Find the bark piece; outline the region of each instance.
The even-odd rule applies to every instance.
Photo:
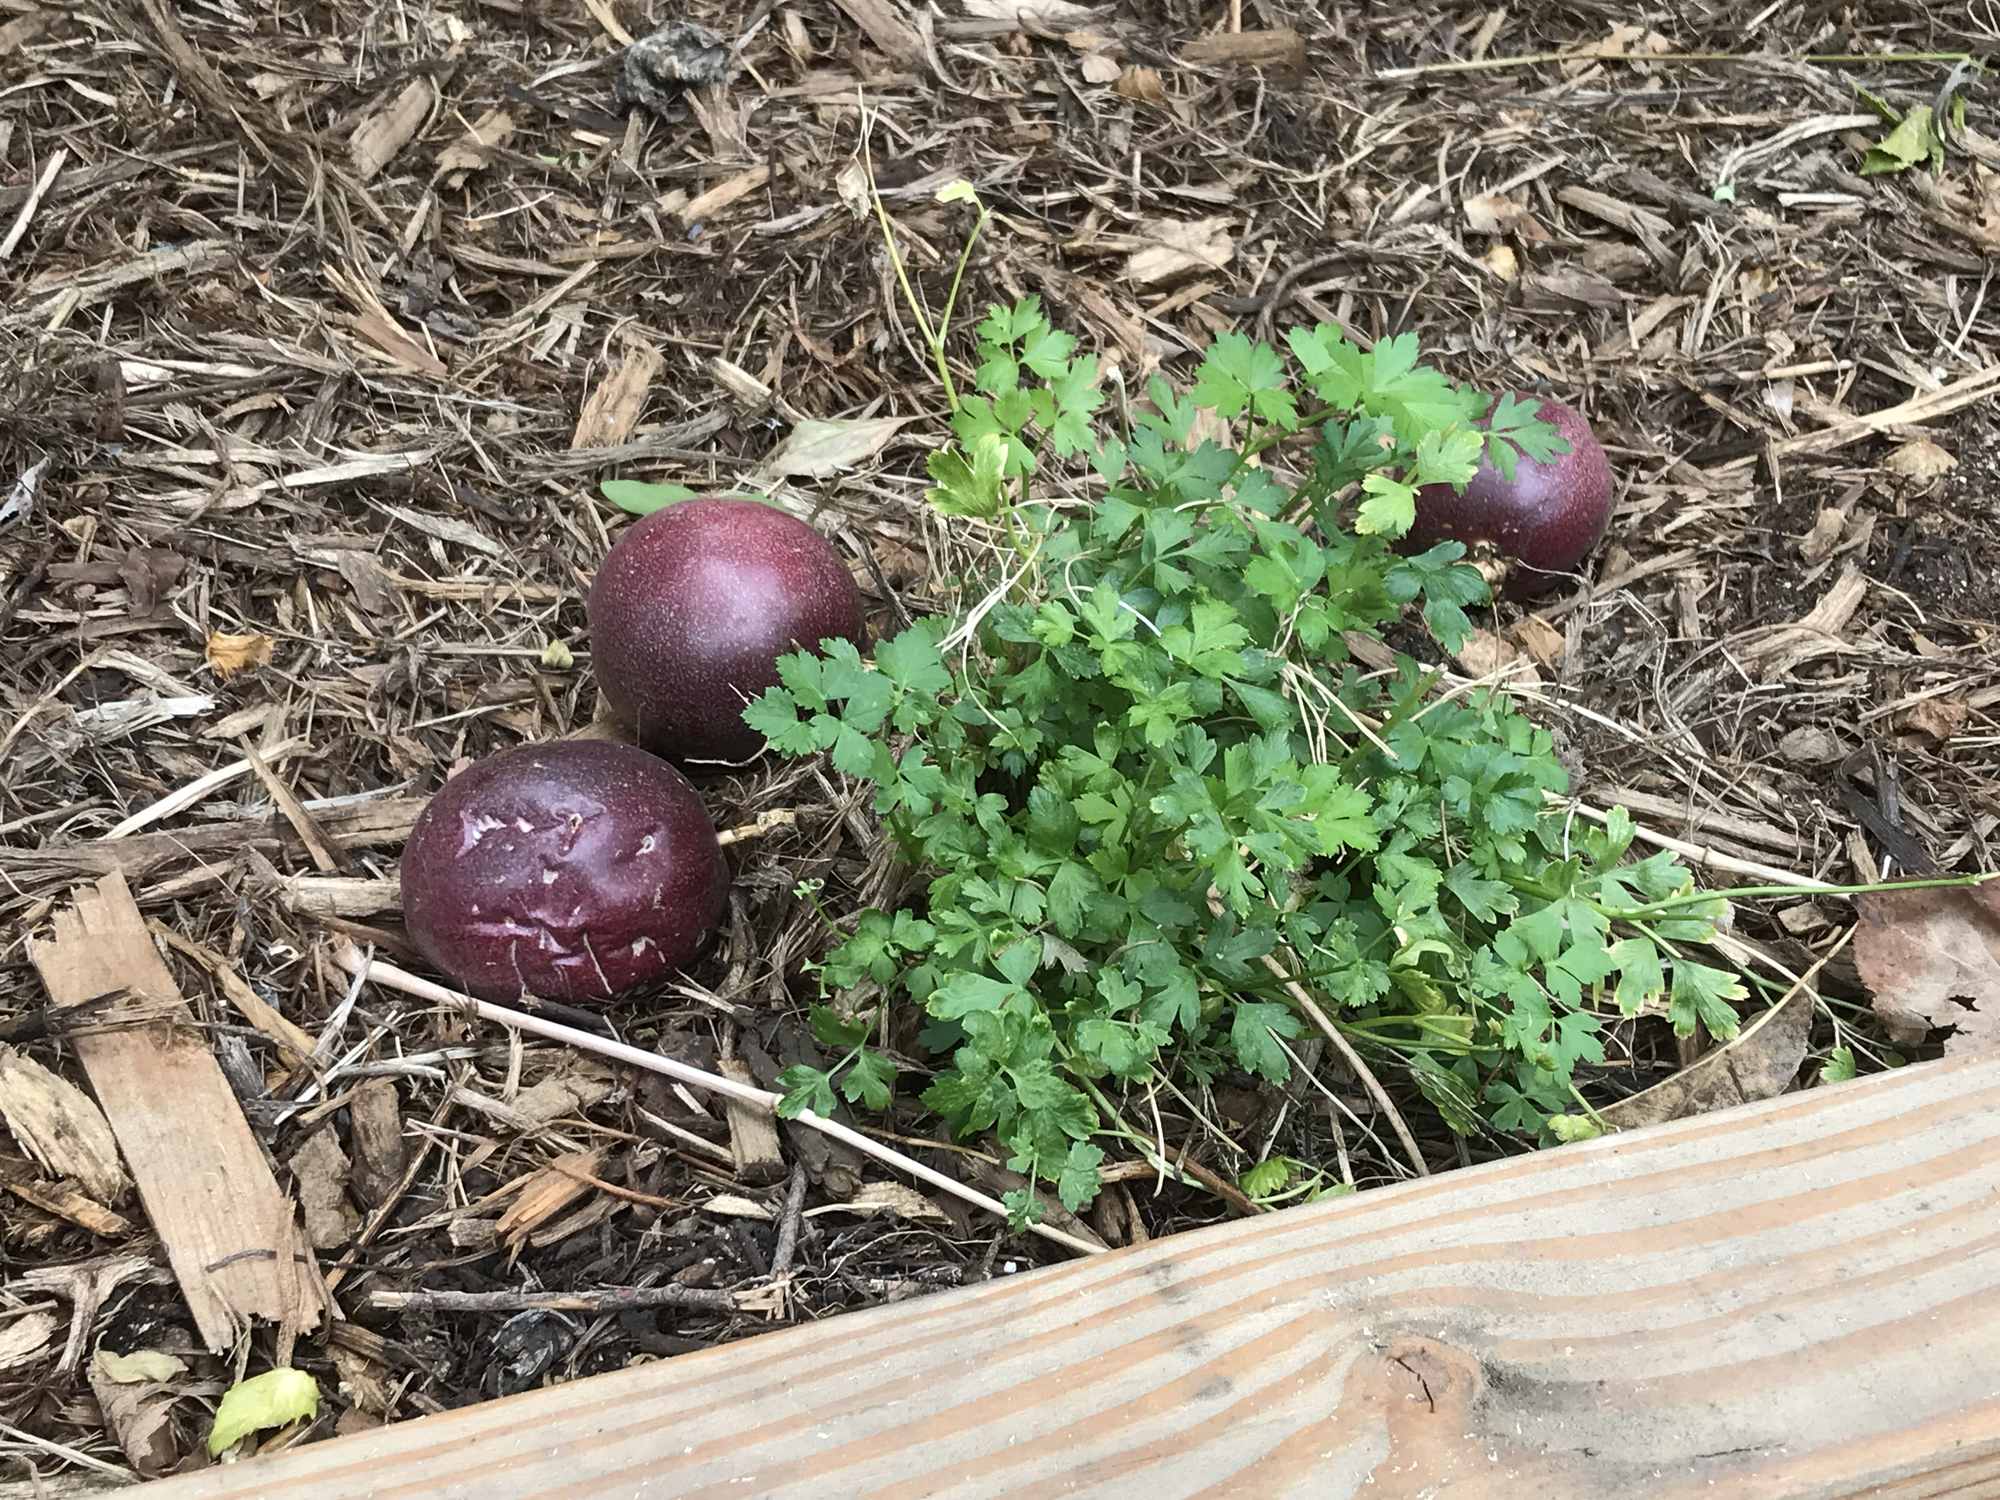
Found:
[[[124,1199],[131,1185],[119,1160],[116,1140],[105,1116],[83,1091],[17,1050],[0,1044],[0,1120],[46,1174],[73,1179],[106,1208]]]
[[[403,1139],[400,1104],[393,1081],[378,1078],[366,1081],[357,1088],[349,1102],[350,1133],[354,1154],[353,1188],[361,1203],[375,1209],[389,1200],[399,1186],[407,1164],[407,1148]]]

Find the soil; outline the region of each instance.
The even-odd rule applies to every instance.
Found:
[[[1064,1254],[940,1193],[870,1197],[884,1170],[793,1125],[768,1169],[740,1167],[714,1100],[367,986],[355,996],[331,956],[344,940],[416,967],[391,903],[317,916],[295,882],[327,875],[253,773],[161,810],[162,800],[256,748],[332,837],[504,745],[596,730],[583,590],[623,516],[597,489],[608,478],[768,490],[760,468],[801,419],[906,418],[881,450],[776,486],[851,557],[877,629],[943,605],[956,540],[921,504],[941,407],[858,176],[862,141],[924,297],[943,304],[965,220],[936,190],[963,176],[997,214],[967,268],[963,308],[1031,292],[1138,390],[1222,332],[1335,320],[1372,339],[1413,329],[1442,366],[1489,389],[1547,389],[1588,413],[1620,476],[1619,508],[1581,586],[1483,620],[1502,642],[1540,643],[1536,705],[1595,806],[1647,797],[1639,822],[1722,857],[1835,882],[2000,866],[2000,160],[1992,83],[1975,83],[1941,169],[1863,175],[1856,85],[1902,108],[1931,103],[1978,20],[1960,6],[1775,7],[1746,40],[1737,9],[1683,5],[1653,33],[1586,3],[1459,11],[1407,6],[794,3],[649,13],[637,2],[432,6],[80,4],[0,9],[0,1047],[81,1082],[25,947],[81,880],[119,867],[148,918],[208,952],[320,1045],[301,1073],[181,948],[167,959],[288,1191],[314,1130],[340,1149],[321,1261],[340,1317],[290,1346],[263,1326],[245,1351],[251,1372],[286,1354],[320,1380],[321,1414],[278,1441],[305,1442],[1015,1271]],[[164,1473],[202,1463],[209,1415],[239,1366],[203,1347],[136,1200],[121,1235],[52,1194],[21,1140],[0,1128],[0,1481]],[[804,1022],[822,930],[797,885],[878,898],[899,881],[851,784],[804,762],[702,779],[718,827],[789,809],[793,822],[731,848],[737,877],[721,939],[685,981],[588,1023],[706,1069],[731,1055],[762,1085],[816,1049]],[[1222,1084],[1185,1140],[1216,1191],[1121,1181],[1082,1228],[1115,1246],[1212,1222],[1242,1206],[1224,1190],[1266,1150],[1345,1167],[1362,1190],[1408,1173],[1366,1090],[1327,1068],[1324,1084],[1367,1128],[1350,1136],[1314,1097]],[[1867,1069],[1893,1060],[1841,945],[1846,908],[1791,900],[1741,910],[1739,935],[1819,982],[1828,1005],[1799,1087],[1838,1041]],[[622,46],[671,18],[704,22],[735,50],[726,81],[648,105],[615,92]],[[179,1356],[157,1427],[113,1417],[88,1372],[95,1351]],[[1005,1168],[909,1107],[884,1138],[993,1193]],[[1626,1028],[1602,1087],[1627,1094],[1690,1060],[1655,1019]],[[1407,1085],[1397,1095],[1435,1170],[1524,1146],[1457,1139]],[[394,827],[347,841],[337,874],[379,893],[397,865]],[[1157,280],[1133,256],[1167,239],[1201,248]],[[413,1165],[383,1184],[377,1110]],[[1293,31],[1245,62],[1229,60],[1235,31]]]

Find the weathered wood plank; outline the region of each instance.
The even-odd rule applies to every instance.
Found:
[[[196,1028],[123,876],[115,872],[74,892],[74,903],[53,913],[51,938],[30,940],[28,950],[55,1007],[72,1007],[124,990],[141,1006],[154,1007],[155,1020],[78,1035],[72,1043],[114,1135],[205,1345],[216,1353],[233,1347],[260,1318],[278,1323],[286,1350],[300,1331],[318,1326],[325,1296],[316,1267],[300,1235],[293,1210],[204,1036]]]
[[[155,1485],[155,1500],[447,1500],[772,1497],[1217,1496],[1800,1496],[2000,1493],[2000,1057],[1947,1062],[1207,1230],[896,1307],[884,1308]]]

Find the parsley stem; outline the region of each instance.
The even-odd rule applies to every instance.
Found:
[[[1790,885],[1748,886],[1693,892],[1631,908],[1600,908],[1604,915],[1614,920],[1640,921],[1683,908],[1717,900],[1775,897],[1843,896],[1925,889],[1959,889],[1975,887],[2000,876],[1994,872],[1853,885],[1794,886]]]

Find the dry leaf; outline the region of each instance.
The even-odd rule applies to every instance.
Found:
[[[1480,257],[1481,263],[1500,280],[1510,282],[1516,279],[1519,273],[1519,264],[1517,254],[1505,243],[1495,243]]]
[[[765,460],[764,473],[773,476],[821,478],[855,468],[877,454],[909,419],[905,418],[870,418],[827,421],[809,420],[799,422],[784,442]]]
[[[1652,1125],[1771,1097],[1783,1092],[1796,1076],[1806,1054],[1814,1010],[1812,993],[1802,988],[1781,1005],[1763,1014],[1726,1044],[1711,1051],[1676,1075],[1600,1110],[1605,1122],[1621,1129]]]
[[[1948,742],[1963,729],[1971,711],[1963,699],[1940,696],[1923,700],[1912,706],[1902,717],[1903,725],[1941,744]]]
[[[1554,664],[1566,654],[1567,637],[1541,615],[1527,615],[1515,626],[1513,636],[1535,661],[1545,666]]]
[[[1780,756],[1793,764],[1806,765],[1817,765],[1829,763],[1842,757],[1846,752],[1840,741],[1827,730],[1814,726],[1803,726],[1789,732],[1780,739],[1777,748]]]
[[[1226,267],[1233,258],[1236,243],[1229,231],[1230,220],[1220,216],[1191,221],[1156,219],[1142,221],[1135,233],[1147,243],[1130,255],[1124,271],[1130,280],[1145,285],[1157,284],[1194,271],[1212,271]]]
[[[218,677],[226,680],[243,671],[267,665],[272,658],[274,644],[271,638],[262,634],[239,635],[212,633],[206,641],[206,656],[208,664]]]
[[[494,149],[503,146],[511,139],[515,127],[511,116],[506,110],[492,109],[483,114],[468,131],[439,154],[437,168],[439,174],[450,174],[449,186],[460,186],[465,174],[484,166],[491,159]]]
[[[93,1368],[107,1380],[121,1384],[157,1383],[168,1381],[187,1370],[185,1361],[170,1353],[159,1350],[140,1350],[127,1354],[119,1354],[99,1348],[93,1359]]]
[[[1162,77],[1156,69],[1134,64],[1122,70],[1115,84],[1115,92],[1125,98],[1138,102],[1164,106],[1166,98]]]
[[[1539,676],[1527,662],[1522,651],[1504,636],[1474,627],[1456,654],[1459,663],[1469,675],[1482,678],[1504,672],[1506,682],[1532,684],[1539,682]]]
[[[1838,546],[1846,525],[1846,515],[1842,510],[1828,507],[1819,511],[1813,528],[1800,543],[1800,550],[1803,560],[1810,565],[1816,565],[1831,556]]]
[[[1104,84],[1113,82],[1122,76],[1124,68],[1116,59],[1103,53],[1091,53],[1082,58],[1079,66],[1082,75],[1087,82],[1094,84]]]
[[[1919,439],[1897,449],[1884,463],[1887,468],[1898,475],[1921,481],[1930,481],[1941,477],[1957,466],[1957,460],[1942,447],[1926,439]]]
[[[1488,193],[1468,198],[1462,202],[1462,212],[1469,230],[1481,234],[1513,234],[1528,242],[1546,241],[1550,236],[1520,199],[1508,195]]]
[[[336,568],[352,590],[362,609],[371,615],[382,616],[394,613],[397,607],[398,591],[391,575],[369,553],[345,547],[336,554]]]
[[[135,1470],[144,1477],[155,1478],[170,1472],[181,1456],[169,1416],[180,1393],[165,1383],[186,1367],[171,1356],[149,1351],[125,1358],[127,1363],[150,1364],[167,1372],[161,1375],[113,1375],[110,1363],[120,1358],[100,1351],[87,1372],[88,1382],[109,1429]]]
[[[1856,966],[1873,995],[1873,1007],[1899,1045],[1921,1041],[1930,1029],[1949,1030],[1943,1044],[1946,1053],[1960,1054],[2000,1048],[2000,880],[1990,879],[1979,886],[1879,892],[1858,897],[1859,923],[1853,945]]]

